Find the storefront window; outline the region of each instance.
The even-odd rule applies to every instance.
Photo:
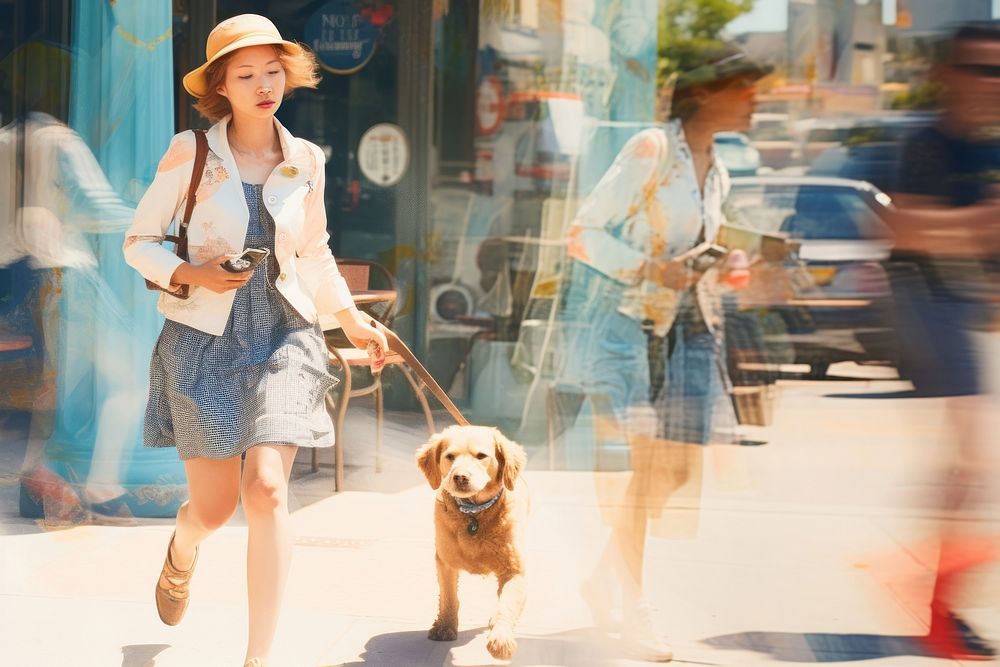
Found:
[[[629,136],[653,122],[656,97],[656,2],[481,2],[475,14],[463,3],[444,3],[436,36],[438,159],[432,194],[427,335],[429,355],[437,358],[442,379],[477,418],[517,428],[530,416],[532,404],[543,400],[535,381],[544,370],[543,349],[564,255],[563,233],[582,193],[589,192]]]

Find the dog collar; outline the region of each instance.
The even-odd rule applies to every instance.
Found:
[[[456,503],[460,511],[464,514],[477,514],[490,508],[498,501],[503,492],[503,486],[500,490],[494,497],[482,503],[477,503],[467,498],[461,498],[455,497]]]
[[[503,487],[501,486],[500,491],[493,497],[489,500],[483,503],[477,503],[465,498],[454,497],[457,506],[461,513],[468,515],[467,531],[470,536],[475,536],[479,530],[479,520],[475,515],[492,507],[499,499],[503,492]]]

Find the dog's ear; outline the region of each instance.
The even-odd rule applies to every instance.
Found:
[[[527,463],[525,451],[520,445],[508,439],[498,430],[494,428],[494,439],[496,455],[499,466],[498,477],[509,490],[513,490],[518,476]]]
[[[445,441],[444,435],[440,433],[431,436],[429,441],[419,448],[416,453],[416,461],[418,466],[424,474],[432,488],[437,490],[442,482],[442,478],[439,464],[440,454]]]

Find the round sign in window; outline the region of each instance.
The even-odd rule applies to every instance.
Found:
[[[500,127],[503,121],[504,108],[503,103],[503,89],[501,84],[495,76],[489,75],[481,81],[477,91],[476,104],[476,114],[477,130],[480,135],[487,135],[495,133]]]
[[[316,55],[320,64],[326,69],[337,74],[350,74],[361,69],[374,54],[378,42],[380,31],[373,23],[371,13],[359,9],[353,0],[333,0],[326,3],[311,15],[305,26],[305,41]]]
[[[407,170],[409,158],[409,145],[404,131],[397,125],[385,123],[373,126],[364,133],[359,142],[358,159],[361,171],[368,180],[381,187],[391,187],[401,180]]]

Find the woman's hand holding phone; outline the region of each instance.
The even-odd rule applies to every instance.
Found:
[[[698,281],[705,272],[727,257],[729,251],[724,247],[713,244],[703,244],[685,253],[670,259],[652,259],[647,261],[644,271],[645,279],[668,288],[678,290],[685,290]]]
[[[222,265],[231,259],[240,257],[240,254],[229,254],[216,257],[202,264],[196,265],[185,262],[176,269],[171,280],[171,284],[185,284],[202,287],[217,293],[222,293],[240,288],[248,282],[254,273],[252,269],[238,273],[234,273],[223,268]]]
[[[237,257],[232,257],[221,265],[223,269],[233,273],[240,273],[252,271],[271,254],[269,248],[248,248],[244,250],[243,254]]]

